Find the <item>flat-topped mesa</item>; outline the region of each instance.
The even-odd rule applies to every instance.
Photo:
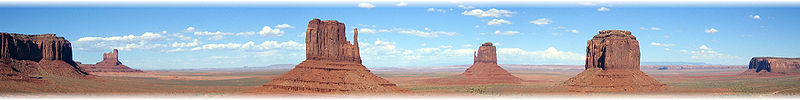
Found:
[[[570,91],[581,92],[606,91],[614,92],[615,91],[658,91],[663,89],[664,85],[649,76],[640,70],[640,49],[637,41],[630,31],[614,30],[604,30],[587,42],[585,70],[577,75],[564,82],[570,89]]]
[[[599,68],[605,70],[635,70],[640,71],[640,53],[639,44],[635,37],[631,33],[630,31],[616,30],[603,30],[605,31],[600,31],[598,35],[595,35],[593,39],[588,41],[587,46],[587,52],[586,69]]]
[[[8,79],[17,80],[31,80],[22,78],[31,78],[36,77],[36,79],[43,79],[33,74],[40,75],[44,73],[57,75],[58,76],[83,77],[88,74],[79,69],[72,58],[71,43],[62,37],[58,37],[54,34],[30,35],[11,33],[6,33],[0,32],[0,61],[3,61],[0,64],[0,80]]]
[[[106,53],[103,54],[103,60],[95,64],[80,64],[80,67],[85,71],[90,73],[103,72],[143,72],[143,71],[135,69],[133,69],[121,63],[118,58],[118,54],[119,54],[117,49],[113,49],[113,51]]]
[[[753,57],[750,62],[748,68],[749,69],[744,72],[740,74],[744,75],[791,75],[800,74],[800,58],[790,58],[770,57]]]
[[[117,49],[113,49],[113,51],[106,53],[103,54],[103,59],[102,61],[97,63],[96,65],[108,65],[113,66],[118,65],[122,65],[122,64],[118,59],[118,51]]]
[[[473,57],[474,57],[474,61],[473,65],[468,68],[462,73],[458,75],[449,77],[440,78],[432,79],[428,79],[426,82],[437,84],[445,84],[449,85],[464,84],[494,84],[498,83],[503,84],[521,84],[524,80],[513,75],[498,65],[497,62],[496,48],[491,42],[487,42],[480,46],[478,50]]]
[[[357,34],[357,29],[353,32],[355,33],[354,38],[354,45],[347,41],[345,34],[345,24],[339,22],[334,20],[330,20],[322,21],[318,19],[314,19],[309,22],[306,34],[306,60],[325,60],[341,62],[354,62],[361,63],[361,62],[357,40],[358,32]]]
[[[496,47],[490,42],[488,42],[483,44],[479,47],[478,51],[474,53],[474,63],[490,63],[497,64]]]
[[[249,90],[242,93],[287,93],[291,94],[300,93],[365,93],[388,92],[404,92],[408,90],[400,88],[395,84],[372,73],[365,66],[361,64],[357,39],[359,34],[356,28],[354,31],[354,45],[345,39],[345,25],[334,20],[322,21],[318,19],[312,19],[309,23],[306,35],[306,60],[297,65],[293,69],[274,79],[261,87]]]

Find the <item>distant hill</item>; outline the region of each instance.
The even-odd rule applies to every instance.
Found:
[[[711,65],[711,64],[700,62],[641,62],[640,66],[641,65]]]

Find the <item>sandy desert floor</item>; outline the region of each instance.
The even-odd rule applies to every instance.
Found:
[[[489,97],[504,96],[511,97],[542,96],[555,97],[564,96],[568,97],[583,96],[606,96],[611,97],[620,96],[671,97],[726,97],[769,98],[795,97],[800,95],[800,75],[790,76],[763,76],[759,77],[749,76],[737,76],[745,69],[662,70],[643,70],[648,74],[669,87],[659,92],[635,93],[605,93],[601,92],[589,93],[583,93],[569,92],[561,83],[583,70],[572,69],[540,69],[538,70],[508,70],[514,75],[526,80],[521,84],[456,85],[439,85],[426,83],[425,79],[445,77],[460,74],[462,71],[392,71],[386,70],[372,71],[377,75],[395,83],[402,88],[408,89],[412,93],[402,94],[393,94],[389,96],[414,96],[425,97],[436,96],[455,97],[466,96]],[[85,80],[65,78],[61,79],[52,79],[46,83],[0,82],[0,96],[9,97],[30,97],[73,96],[101,96],[138,97],[139,95],[160,96],[216,97],[237,97],[238,92],[258,87],[281,75],[290,69],[272,69],[268,70],[152,70],[145,73],[97,73],[99,78],[92,80]]]

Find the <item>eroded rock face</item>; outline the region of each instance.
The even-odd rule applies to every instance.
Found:
[[[584,92],[603,91],[654,91],[661,90],[665,86],[649,76],[640,70],[640,52],[638,42],[630,31],[614,30],[606,30],[598,32],[600,33],[587,42],[587,54],[585,67],[584,71],[564,82],[570,89],[570,91]]]
[[[118,59],[118,50],[114,48],[112,52],[104,53],[103,56],[103,60],[95,64],[80,64],[80,67],[85,71],[90,73],[103,72],[144,72],[136,69],[132,69],[121,63]]]
[[[385,92],[398,92],[407,91],[386,80],[371,73],[369,69],[362,65],[358,49],[358,43],[357,41],[358,33],[355,29],[354,44],[350,44],[345,37],[345,25],[337,21],[333,20],[322,21],[318,19],[314,19],[309,22],[306,34],[306,53],[307,59],[285,74],[258,88],[244,92],[247,93],[362,93]]]
[[[88,75],[87,73],[79,69],[76,63],[72,59],[71,43],[62,37],[58,37],[54,34],[30,35],[11,33],[4,33],[0,32],[0,57],[1,55],[0,62],[0,80],[27,81],[33,81],[47,79],[46,75],[53,75],[71,77],[83,77]]]
[[[497,63],[496,48],[491,42],[487,42],[480,46],[478,50],[474,56],[474,62],[472,66],[465,70],[465,72],[456,76],[448,77],[437,79],[428,80],[428,82],[432,82],[438,84],[448,84],[452,85],[461,84],[487,84],[502,83],[515,84],[519,84],[524,80],[514,76],[504,69],[500,67]]]
[[[753,58],[752,58],[749,64],[748,70],[747,70],[741,74],[743,75],[793,75],[800,74],[800,58],[790,58],[768,57],[755,57]]]

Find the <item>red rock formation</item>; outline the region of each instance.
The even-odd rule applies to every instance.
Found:
[[[793,75],[800,74],[800,58],[789,58],[769,57],[753,57],[750,62],[748,68],[749,69],[744,72],[740,74],[742,75]]]
[[[88,75],[87,73],[79,69],[76,64],[72,59],[71,43],[62,37],[58,37],[53,34],[29,35],[10,33],[0,33],[0,58],[0,76],[0,80],[30,81],[34,80],[47,79],[46,74],[51,75],[73,77],[83,77]]]
[[[355,44],[350,44],[345,37],[345,25],[337,21],[333,20],[322,21],[318,19],[312,19],[309,23],[306,35],[306,53],[307,59],[285,74],[258,88],[244,92],[247,93],[352,93],[356,92],[360,93],[379,92],[398,92],[407,90],[398,87],[394,84],[386,80],[371,73],[369,69],[362,65],[358,49],[357,41],[358,33],[356,29],[354,39]]]
[[[490,42],[482,44],[474,56],[474,61],[473,65],[465,70],[465,72],[456,76],[427,80],[427,82],[438,84],[458,85],[463,84],[490,84],[499,83],[520,84],[523,80],[511,74],[497,64],[496,47]]]
[[[638,42],[630,31],[614,30],[605,30],[599,32],[599,34],[594,36],[593,39],[588,41],[587,46],[586,62],[584,71],[564,82],[570,89],[570,91],[586,92],[599,91],[654,91],[661,90],[665,85],[650,77],[640,70],[640,54]]]
[[[103,56],[103,60],[93,65],[91,64],[80,64],[80,67],[85,71],[90,73],[101,72],[144,72],[136,69],[132,69],[121,63],[118,59],[118,51],[117,49],[113,49],[113,51],[108,53],[104,53]]]

